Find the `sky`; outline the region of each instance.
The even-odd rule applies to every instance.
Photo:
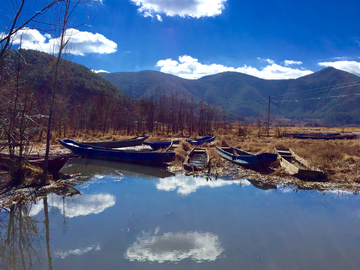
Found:
[[[235,71],[266,79],[288,79],[301,77],[331,66],[360,76],[360,2],[347,0],[338,1],[330,0],[277,0],[269,1],[247,0],[91,0],[77,7],[71,17],[66,34],[70,38],[64,58],[85,66],[95,71],[116,72],[136,72],[146,70],[153,70],[171,74],[188,79],[197,79],[207,75],[228,71]],[[51,53],[56,51],[59,34],[45,23],[33,22],[21,30],[13,39],[13,47],[18,48],[21,39],[22,48],[39,50]],[[20,0],[1,0],[7,4],[0,6],[0,32],[2,36],[6,34]],[[51,0],[26,0],[26,7],[22,17],[22,21],[38,10],[40,5]],[[54,21],[54,12],[60,9],[51,9],[43,22],[50,18]]]

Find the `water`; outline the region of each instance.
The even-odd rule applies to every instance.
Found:
[[[360,217],[359,196],[343,193],[322,193],[314,191],[294,191],[290,188],[260,190],[245,180],[229,180],[223,179],[208,181],[204,178],[165,173],[156,168],[79,159],[62,171],[69,173],[81,172],[88,177],[76,187],[82,194],[64,198],[51,194],[46,200],[13,209],[10,213],[3,210],[0,214],[0,269],[357,269],[360,262],[358,251],[360,247]]]

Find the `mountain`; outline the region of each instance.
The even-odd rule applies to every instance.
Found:
[[[85,101],[90,95],[97,95],[100,93],[110,93],[119,95],[125,97],[125,96],[120,90],[103,78],[86,67],[67,60],[62,59],[60,65],[59,80],[58,87],[60,92],[69,96],[71,100],[81,100]],[[15,70],[20,68],[23,75],[22,80],[27,81],[37,93],[41,92],[45,93],[50,91],[53,68],[56,58],[52,55],[46,53],[33,50],[10,50],[7,60],[7,68],[12,71],[9,73],[16,74]]]
[[[271,114],[293,119],[316,118],[324,120],[328,122],[345,124],[352,123],[360,123],[360,106],[358,106],[360,99],[360,78],[355,75],[329,67],[320,71],[297,79],[279,80],[267,80],[236,72],[227,72],[206,76],[196,80],[189,80],[177,77],[172,75],[154,71],[107,73],[98,73],[104,78],[122,90],[126,95],[130,95],[135,98],[155,96],[162,94],[170,95],[175,93],[199,100],[203,100],[211,104],[224,108],[233,114],[250,117],[263,116],[267,115],[269,95],[271,98]]]

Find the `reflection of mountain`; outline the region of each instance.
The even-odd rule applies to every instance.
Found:
[[[211,233],[200,233],[196,232],[180,233],[165,233],[163,236],[153,235],[143,232],[141,236],[137,238],[136,242],[129,247],[124,255],[125,258],[131,261],[137,260],[142,262],[146,261],[163,263],[164,262],[177,262],[189,258],[197,262],[210,261],[215,261],[217,258],[224,250],[221,246],[217,236]]]
[[[116,162],[102,160],[81,158],[74,160],[70,160],[68,164],[61,172],[67,174],[75,174],[80,173],[84,176],[88,176],[90,178],[96,175],[127,175],[135,177],[140,176],[143,178],[146,178],[144,176],[163,178],[175,175],[169,172],[164,171],[162,168],[149,166],[144,166],[136,164]]]
[[[55,207],[59,209],[63,214],[65,208],[66,217],[73,218],[71,217],[83,216],[93,214],[98,214],[102,212],[106,209],[115,205],[116,197],[112,195],[108,194],[82,195],[77,196],[75,201],[74,197],[70,198],[65,198],[65,205],[62,198],[53,194],[49,196],[49,206]],[[41,204],[36,204],[34,208],[31,209],[29,216],[34,216],[38,214],[43,208]]]
[[[167,191],[172,191],[177,189],[177,193],[184,195],[187,195],[193,192],[202,187],[210,187],[212,188],[230,185],[243,183],[242,184],[250,185],[249,181],[234,180],[228,181],[230,180],[220,180],[220,179],[213,181],[207,181],[206,178],[195,177],[191,177],[180,174],[164,179],[160,179],[156,185],[157,189]]]

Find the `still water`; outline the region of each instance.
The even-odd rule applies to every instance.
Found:
[[[71,197],[52,195],[36,203],[0,212],[0,269],[358,269],[360,262],[360,196],[338,192],[295,191],[290,187],[264,190],[256,188],[249,181],[222,179],[208,181],[204,178],[166,173],[157,168],[146,167],[93,160],[79,159],[69,164],[62,172],[67,173],[81,173],[86,177],[75,186],[82,194]]]

